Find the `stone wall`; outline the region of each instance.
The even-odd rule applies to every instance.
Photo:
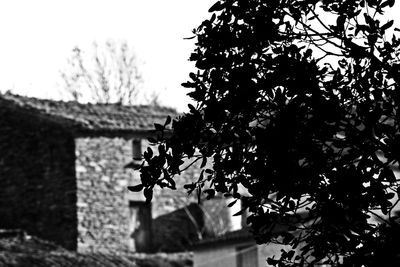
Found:
[[[79,138],[75,139],[76,147],[77,198],[78,216],[78,251],[88,251],[130,250],[135,249],[132,243],[132,211],[130,207],[132,202],[140,203],[146,201],[141,193],[132,193],[127,190],[127,185],[134,185],[139,183],[139,176],[130,169],[125,169],[124,166],[130,162],[134,154],[132,140],[121,138],[93,137],[89,138]],[[192,201],[183,190],[161,190],[156,187],[151,207],[151,218],[157,218],[187,205]],[[185,179],[189,179],[194,173],[190,172],[179,178],[178,185],[183,186]],[[143,150],[147,147],[147,142],[142,141]],[[148,244],[149,249],[153,246]],[[151,230],[151,226],[146,228]]]
[[[236,255],[236,247],[232,246],[212,246],[203,249],[199,249],[194,251],[193,264],[194,267],[233,267],[237,266]],[[253,267],[258,267],[257,265]]]
[[[77,200],[78,216],[78,251],[86,251],[129,250],[129,243],[130,237],[129,228],[129,202],[126,198],[127,190],[126,188],[132,175],[131,171],[123,167],[131,160],[132,154],[132,148],[131,141],[120,138],[110,138],[100,137],[98,138],[79,138],[75,139],[76,147]]]
[[[134,154],[132,140],[121,138],[92,137],[90,138],[79,138],[75,139],[76,147],[76,157],[78,224],[78,251],[88,251],[130,250],[138,248],[138,244],[134,245],[131,237],[135,227],[132,223],[133,214],[132,203],[138,203],[146,201],[141,193],[132,193],[127,190],[127,185],[137,185],[140,181],[138,174],[129,169],[123,167],[130,162]],[[154,229],[142,239],[151,241],[147,245],[149,249],[153,248],[160,252],[169,246],[168,241],[175,242],[169,237],[174,230],[170,227],[163,227],[161,231],[157,222],[169,220],[180,225],[175,220],[183,219],[182,223],[187,223],[187,218],[182,217],[180,212],[173,212],[196,202],[197,198],[196,193],[189,197],[183,187],[185,183],[192,181],[193,177],[197,179],[200,169],[195,167],[189,169],[180,176],[176,178],[177,190],[161,189],[156,186],[151,206],[151,216],[153,220],[148,227],[141,227],[143,231]],[[209,201],[202,205],[204,220],[209,225],[207,229],[200,229],[204,232],[220,233],[230,230],[229,214],[226,210],[226,202],[220,199]],[[193,228],[187,226],[188,232],[183,236],[191,236]],[[142,150],[147,149],[147,142],[142,140],[141,144]],[[166,243],[159,247],[160,235],[167,237],[161,241]],[[142,224],[149,221],[141,220]],[[152,240],[156,243],[154,248]],[[139,244],[141,248],[144,244]],[[184,250],[188,247],[184,246]]]
[[[11,112],[1,111],[0,117],[0,228],[16,228],[23,229],[28,233],[57,243],[71,250],[76,248],[77,227],[76,208],[76,187],[74,161],[74,139],[62,129],[54,125],[47,124],[28,114],[21,114],[16,111]]]

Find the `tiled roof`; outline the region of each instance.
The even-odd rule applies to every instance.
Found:
[[[235,243],[246,242],[250,241],[255,243],[254,235],[250,231],[250,227],[246,227],[235,231],[231,231],[219,236],[204,239],[196,243],[193,247],[194,249],[198,248],[200,249],[206,247],[218,245],[230,244]],[[300,212],[290,217],[291,222],[297,224],[301,219],[303,223],[310,220],[309,213],[307,212]],[[280,233],[287,232],[289,225],[280,222],[279,218],[274,225],[270,228],[271,232],[276,233]]]
[[[71,129],[79,133],[87,133],[91,134],[102,133],[131,133],[146,132],[154,129],[154,123],[164,123],[167,116],[173,117],[179,115],[174,109],[165,107],[140,105],[136,106],[126,106],[118,104],[83,104],[73,101],[68,102],[33,98],[6,93],[0,96],[0,109],[7,108],[16,111],[21,111],[45,120],[51,121]]]
[[[223,244],[240,242],[247,241],[251,241],[255,242],[254,239],[253,234],[249,232],[249,228],[243,228],[235,231],[231,231],[219,236],[211,238],[207,238],[202,240],[198,242],[194,245],[194,248],[199,248],[211,245]]]
[[[191,266],[191,256],[189,252],[181,253],[167,254],[163,253],[149,254],[145,254],[133,253],[129,251],[108,252],[96,251],[85,251],[79,252],[69,251],[53,243],[28,234],[20,230],[8,230],[0,229],[0,266],[11,266],[9,267],[26,266],[55,267],[75,266],[86,267],[111,267],[132,266],[136,267],[141,266],[146,266],[150,267],[159,266]]]

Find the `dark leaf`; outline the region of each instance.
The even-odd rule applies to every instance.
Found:
[[[207,189],[202,192],[205,193],[207,195],[206,198],[206,199],[210,199],[214,197],[215,195],[215,190],[213,189]]]
[[[396,178],[393,172],[394,171],[389,168],[386,168],[382,170],[379,176],[380,181],[381,180],[385,180],[389,182],[395,182],[396,180]]]
[[[164,124],[164,127],[170,124],[171,122],[171,117],[169,116],[167,116],[167,118]]]
[[[391,193],[386,194],[386,198],[389,200],[393,198],[394,198],[395,194],[396,193],[389,192]]]
[[[237,200],[236,198],[235,200],[231,202],[226,206],[231,207],[236,204]]]
[[[136,163],[138,162],[133,161],[131,162],[130,162],[124,166],[124,168],[129,169],[137,170],[139,168],[143,165],[143,163],[141,164]]]
[[[149,146],[146,151],[145,151],[143,155],[144,159],[148,161],[152,158],[153,154],[153,152],[151,148]]]
[[[274,266],[278,264],[279,262],[280,261],[273,258],[275,257],[270,258],[272,257],[268,257],[267,259],[267,263],[270,265]]]
[[[393,26],[394,20],[391,20],[389,21],[383,25],[382,25],[380,29],[383,31],[387,30],[388,29]]]
[[[294,250],[290,250],[287,254],[287,259],[290,260],[292,259],[295,254],[295,251]]]
[[[144,195],[146,199],[146,202],[149,203],[150,203],[153,197],[153,192],[152,188],[144,188]]]
[[[196,74],[192,73],[190,73],[189,76],[191,79],[195,81],[196,79],[197,81],[197,77]]]
[[[209,12],[221,11],[223,8],[223,6],[221,2],[219,1],[215,3],[208,11]]]
[[[214,173],[212,169],[205,169],[205,173],[209,174],[213,174]]]
[[[190,112],[195,113],[196,109],[195,108],[192,104],[188,104],[188,105]]]
[[[388,6],[391,7],[393,7],[395,3],[395,0],[386,0],[388,1],[384,1],[380,6],[382,8],[384,8]]]
[[[139,192],[145,187],[141,184],[140,184],[133,186],[129,186],[127,187],[129,191],[135,192]]]
[[[197,185],[193,183],[191,184],[186,184],[182,187],[184,187],[184,189],[189,190],[194,190],[196,186]]]
[[[158,123],[154,123],[154,126],[157,131],[163,131],[165,127],[162,125]]]
[[[245,214],[247,208],[244,208],[242,209],[236,213],[231,216],[237,216]]]
[[[157,140],[156,139],[152,137],[148,137],[148,141],[152,144],[153,144],[157,143]]]
[[[196,84],[191,82],[184,82],[186,83],[182,83],[181,85],[186,88],[195,88],[196,86]]]

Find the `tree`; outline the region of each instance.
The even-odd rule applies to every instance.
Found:
[[[92,53],[88,55],[78,47],[73,48],[71,57],[68,60],[67,68],[61,72],[61,77],[63,81],[65,90],[75,101],[86,101],[100,103],[116,103],[127,104],[150,103],[157,104],[157,96],[154,94],[147,94],[139,89],[142,82],[142,77],[137,65],[137,59],[135,54],[125,41],[120,43],[112,41],[108,41],[104,44],[99,46],[95,41],[93,44],[93,49]]]
[[[383,16],[386,9],[393,7],[395,0],[219,0],[210,8],[211,18],[205,21],[194,31],[197,47],[189,59],[196,62],[197,73],[190,73],[191,80],[182,85],[193,90],[188,94],[197,102],[196,106],[189,105],[190,111],[177,119],[168,118],[164,126],[156,124],[157,139],[151,139],[157,151],[150,148],[143,155],[144,161],[141,167],[141,184],[129,188],[135,191],[142,191],[149,201],[152,197],[152,191],[155,186],[175,189],[174,177],[180,173],[185,161],[201,161],[202,173],[185,187],[188,191],[211,197],[217,192],[242,201],[249,212],[247,220],[258,243],[275,242],[290,245],[292,249],[284,250],[279,258],[269,259],[268,263],[275,266],[314,266],[324,264],[335,266],[378,266],[398,265],[399,221],[397,205],[399,201],[399,178],[393,174],[400,161],[400,80],[399,39],[393,30],[393,21],[386,21]],[[278,233],[271,231],[278,224],[287,225],[287,231]],[[211,162],[212,168],[205,163]]]

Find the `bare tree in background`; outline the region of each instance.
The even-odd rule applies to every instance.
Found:
[[[75,100],[81,102],[109,103],[132,104],[158,104],[157,95],[153,92],[146,92],[141,90],[142,78],[135,53],[126,41],[118,43],[114,41],[108,41],[101,45],[96,42],[93,43],[93,51],[87,53],[76,46],[72,51],[72,54],[68,60],[67,68],[61,71],[61,76],[66,93]]]

